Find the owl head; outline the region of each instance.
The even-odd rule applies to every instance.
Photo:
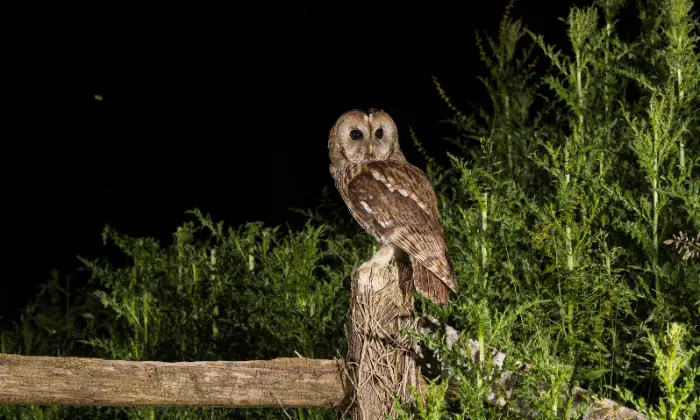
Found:
[[[361,110],[351,110],[346,112],[339,117],[331,129],[328,143],[331,165],[336,167],[343,162],[359,163],[373,161],[396,160],[405,160],[398,144],[398,130],[392,118],[384,110],[371,109],[366,112]]]

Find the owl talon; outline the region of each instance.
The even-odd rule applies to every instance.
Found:
[[[383,246],[369,260],[361,264],[358,268],[358,270],[367,270],[378,269],[386,267],[389,265],[394,257],[395,252],[394,247],[390,246]]]

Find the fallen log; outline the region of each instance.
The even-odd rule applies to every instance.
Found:
[[[238,408],[257,407],[336,407],[342,405],[347,393],[343,361],[299,358],[285,358],[256,361],[212,361],[171,363],[154,361],[139,362],[90,358],[25,356],[0,353],[0,404],[42,405],[157,407],[202,406]]]

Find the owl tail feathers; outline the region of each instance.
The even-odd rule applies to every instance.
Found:
[[[413,279],[416,290],[432,301],[446,306],[448,302],[448,296],[449,290],[446,284],[438,277],[426,268],[412,258]]]

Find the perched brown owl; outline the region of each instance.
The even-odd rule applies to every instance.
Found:
[[[351,110],[340,116],[330,131],[329,138],[330,171],[337,187],[351,214],[358,223],[382,244],[382,248],[377,254],[388,260],[392,257],[397,248],[410,256],[416,290],[434,302],[447,304],[448,288],[457,293],[456,278],[450,258],[447,253],[444,235],[439,219],[436,195],[425,174],[406,160],[399,147],[397,128],[392,118],[384,111],[370,109],[368,114],[359,110]]]

